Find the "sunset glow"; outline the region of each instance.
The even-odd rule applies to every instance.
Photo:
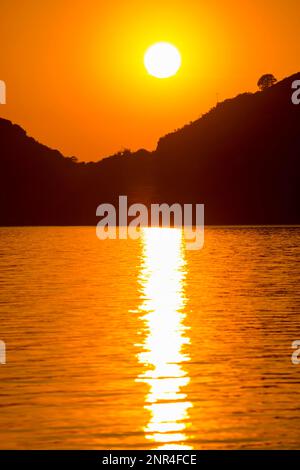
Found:
[[[204,3],[200,2],[175,0],[138,2],[137,0],[108,2],[90,0],[84,9],[80,1],[71,5],[67,2],[45,0],[40,4],[33,0],[28,1],[20,6],[18,1],[1,3],[2,16],[6,19],[0,30],[1,56],[1,79],[7,83],[7,105],[1,109],[2,116],[19,124],[39,141],[68,155],[87,161],[100,159],[124,148],[135,150],[141,148],[154,149],[160,137],[199,117],[220,101],[245,91],[256,92],[259,77],[270,70],[279,80],[297,71],[300,45],[298,38],[300,5],[298,0],[291,0],[287,3],[268,0],[264,3],[254,0],[242,4],[235,0]],[[166,42],[174,45],[180,53],[183,62],[179,72],[170,79],[155,79],[145,69],[144,56],[148,48],[158,42]]]

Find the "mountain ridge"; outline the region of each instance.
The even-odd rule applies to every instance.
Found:
[[[95,214],[97,206],[105,201],[117,205],[117,197],[122,194],[128,195],[129,203],[138,202],[148,205],[152,203],[205,203],[206,223],[215,225],[256,224],[299,224],[299,191],[298,186],[300,139],[300,106],[292,105],[292,83],[300,78],[300,72],[285,79],[264,91],[255,93],[245,93],[222,102],[198,119],[183,127],[160,138],[156,150],[151,152],[141,149],[136,152],[124,151],[96,162],[79,162],[73,157],[64,157],[61,152],[50,148],[34,140],[20,126],[0,118],[0,162],[2,169],[0,179],[0,225],[93,225],[97,223]]]

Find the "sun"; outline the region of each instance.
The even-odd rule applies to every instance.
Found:
[[[176,74],[179,69],[181,65],[181,56],[177,48],[173,45],[169,43],[165,42],[158,42],[149,47],[145,53],[144,58],[144,63],[145,67],[149,74],[157,78],[161,79],[170,77]]]

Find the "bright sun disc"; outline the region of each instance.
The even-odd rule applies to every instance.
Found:
[[[149,74],[155,77],[160,78],[167,78],[175,75],[180,67],[181,63],[181,57],[179,52],[176,47],[171,44],[164,42],[159,42],[149,47],[146,52],[144,58],[144,63],[147,70]]]

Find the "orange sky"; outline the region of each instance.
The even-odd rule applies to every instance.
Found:
[[[206,1],[176,0],[122,0],[77,0],[1,0],[0,59],[0,79],[7,83],[7,105],[0,106],[0,116],[10,119],[19,124],[38,140],[70,156],[74,155],[84,160],[97,160],[124,148],[136,149],[141,148],[154,149],[159,137],[197,118],[215,104],[217,92],[221,100],[245,91],[254,91],[259,77],[264,73],[272,72],[280,79],[299,71],[300,45],[299,32],[300,0],[217,0]],[[177,46],[182,56],[182,67],[175,77],[163,80],[149,76],[144,68],[143,55],[148,46],[159,41],[168,41]]]

